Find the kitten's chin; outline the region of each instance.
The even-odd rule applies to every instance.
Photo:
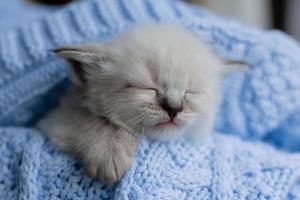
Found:
[[[181,127],[177,127],[173,125],[169,125],[165,126],[164,124],[164,127],[160,127],[154,128],[145,133],[145,135],[151,138],[162,140],[167,140],[176,139],[184,135],[185,133],[185,129]]]
[[[173,122],[161,122],[163,123],[159,123],[153,126],[148,128],[149,129],[144,130],[143,134],[151,138],[157,139],[164,140],[176,139],[184,135],[185,131],[185,127],[180,125]]]
[[[173,120],[166,119],[162,119],[159,121],[149,123],[150,120],[144,120],[149,122],[146,124],[140,124],[135,131],[136,132],[144,135],[151,138],[158,139],[169,140],[174,138],[176,139],[184,135],[187,131],[189,127],[193,124],[194,118],[188,117],[190,118],[184,117],[178,117]]]
[[[165,122],[162,122],[155,125],[155,128],[160,129],[167,129],[174,128],[172,129],[176,128],[179,128],[179,124],[175,122],[169,121]]]

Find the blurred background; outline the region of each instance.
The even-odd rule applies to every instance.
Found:
[[[279,29],[288,33],[300,41],[300,0],[225,0],[188,0],[191,2],[199,4],[214,12],[219,14],[236,18],[245,23],[259,28],[266,29]]]
[[[193,3],[198,4],[218,14],[222,15],[236,18],[241,21],[249,25],[264,29],[279,29],[288,33],[300,41],[300,0],[225,0],[185,0]],[[66,4],[72,1],[77,1],[75,0],[28,0],[28,1],[56,6]]]

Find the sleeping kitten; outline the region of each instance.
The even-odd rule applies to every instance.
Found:
[[[92,44],[69,46],[55,50],[56,54],[70,62],[72,68],[74,87],[63,99],[60,106],[39,123],[38,127],[60,148],[77,156],[81,159],[88,174],[92,177],[99,177],[107,184],[111,184],[119,180],[131,165],[138,143],[139,136],[143,134],[151,137],[166,138],[172,138],[178,135],[193,133],[192,137],[199,138],[210,133],[213,127],[220,92],[219,83],[224,71],[224,65],[211,51],[208,47],[193,35],[179,28],[165,25],[149,25],[135,28],[125,34],[103,44]]]

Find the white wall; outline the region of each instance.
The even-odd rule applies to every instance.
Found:
[[[196,2],[207,8],[212,11],[217,13],[221,15],[231,16],[237,18],[247,24],[262,28],[270,28],[272,24],[271,19],[271,4],[270,0],[191,0],[192,2]]]
[[[286,23],[287,27],[287,32],[293,36],[300,41],[300,5],[300,1],[298,0],[290,0],[288,5],[287,8],[287,13],[286,11],[287,17],[286,15],[287,19]]]

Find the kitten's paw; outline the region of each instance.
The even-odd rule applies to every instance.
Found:
[[[112,124],[105,122],[101,123],[97,117],[97,120],[92,124],[87,124],[89,125],[77,139],[75,145],[75,153],[82,161],[85,169],[88,175],[92,178],[98,178],[102,180],[105,184],[110,185],[120,180],[128,169],[131,167],[133,161],[137,146],[138,142],[138,137],[130,132],[124,129]]]
[[[120,180],[123,176],[128,170],[131,166],[133,161],[136,148],[136,139],[128,135],[125,139],[126,131],[119,135],[123,137],[109,137],[106,141],[102,138],[101,142],[92,144],[88,147],[85,151],[81,152],[81,158],[87,173],[91,178],[100,178],[105,184],[110,185]]]
[[[123,152],[117,149],[116,149],[111,152],[109,152],[103,153],[93,159],[85,160],[84,163],[85,168],[88,175],[92,178],[100,178],[105,184],[110,185],[120,180],[123,176],[128,170],[132,164],[133,158],[127,155],[126,152]]]

